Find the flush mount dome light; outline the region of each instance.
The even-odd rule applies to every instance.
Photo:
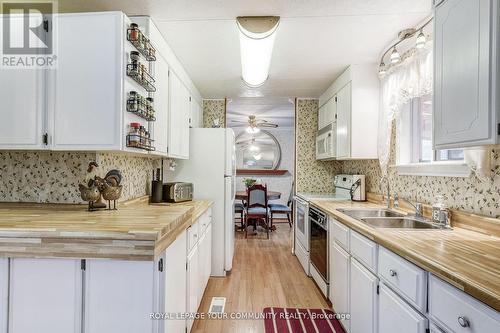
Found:
[[[237,23],[239,30],[241,59],[242,67],[242,79],[249,87],[258,87],[264,84],[268,77],[276,31],[280,21],[280,17],[274,16],[242,16],[237,18]]]

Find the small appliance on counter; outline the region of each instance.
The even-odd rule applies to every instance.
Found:
[[[192,183],[182,182],[171,182],[163,185],[163,201],[174,203],[189,201],[193,200],[193,192],[194,188]]]

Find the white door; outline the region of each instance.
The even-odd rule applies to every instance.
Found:
[[[206,243],[207,245],[206,231],[201,236],[199,240],[199,244],[198,265],[198,306],[199,307],[206,285],[206,280],[205,282],[206,274],[206,263],[208,259],[206,250],[207,250]]]
[[[435,73],[434,106],[433,116],[434,124],[434,146],[439,149],[457,147],[470,147],[483,143],[488,143],[496,133],[492,133],[493,126],[490,126],[490,76],[493,75],[490,65],[491,43],[490,45],[491,31],[490,26],[492,18],[491,16],[492,0],[446,0],[436,8],[434,17],[435,27],[434,45]],[[496,112],[493,106],[491,112]]]
[[[337,112],[337,158],[345,158],[350,157],[351,151],[350,152],[351,142],[350,138],[351,132],[351,84],[350,82],[337,92],[337,104],[336,108]]]
[[[84,276],[85,292],[84,333],[97,333],[104,332],[108,333],[129,332],[152,332],[153,322],[148,315],[153,312],[154,268],[153,262],[109,260],[87,260]]]
[[[187,308],[186,296],[187,294],[187,272],[186,268],[187,256],[187,235],[185,230],[166,250],[164,254],[165,259],[164,264],[164,270],[163,279],[161,279],[160,291],[161,297],[160,306],[161,312],[170,313],[185,313]],[[186,319],[169,320],[160,321],[160,329],[159,333],[180,332],[184,332],[186,328]]]
[[[9,273],[9,258],[0,258],[0,333],[7,333],[8,313],[8,295]]]
[[[124,38],[123,25],[123,14],[118,12],[109,12],[105,13],[60,14],[54,22],[57,30],[58,47],[57,70],[50,71],[50,83],[48,87],[49,97],[49,109],[51,113],[51,130],[53,134],[53,149],[62,150],[120,150],[122,139],[122,106],[124,105],[122,89],[123,75],[125,69],[123,61],[123,52],[120,41]]]
[[[377,333],[378,307],[378,300],[377,289],[378,281],[377,277],[360,264],[357,260],[351,257],[350,268],[350,316],[350,333]]]
[[[333,309],[336,313],[349,313],[350,310],[349,305],[349,291],[350,286],[349,282],[350,260],[349,254],[342,249],[336,242],[330,242],[330,293],[329,297],[332,303]],[[349,320],[340,320],[347,332],[349,332]]]
[[[168,64],[162,55],[158,53],[155,63],[155,86],[157,90],[154,95],[154,106],[156,113],[156,121],[152,123],[154,128],[153,136],[155,149],[154,154],[157,155],[167,156],[168,142],[168,124],[169,102],[169,79],[168,74],[169,68]]]
[[[388,288],[384,283],[380,283],[379,292],[379,305],[378,332],[389,333],[399,333],[403,332],[408,333],[425,333],[427,326],[427,319],[409,305],[397,295]]]
[[[189,94],[183,83],[180,80],[174,72],[170,71],[169,78],[170,99],[169,120],[169,156],[180,158],[188,158],[189,154]]]
[[[10,271],[9,309],[9,327],[8,332],[17,333],[81,333],[82,296],[82,274],[80,260],[66,259],[32,259],[16,258],[11,260]]]
[[[199,267],[198,262],[199,250],[198,245],[195,245],[187,259],[187,313],[196,313],[198,309],[199,299],[198,300],[199,292],[199,276],[198,271]],[[190,332],[194,321],[193,319],[187,319],[187,331]]]

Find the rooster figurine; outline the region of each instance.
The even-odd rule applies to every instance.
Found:
[[[87,186],[83,184],[79,184],[79,188],[81,197],[83,201],[88,201],[88,210],[93,212],[94,208],[94,203],[100,199],[101,195],[101,194],[98,187],[96,186],[95,182],[89,181],[89,182],[88,186]]]

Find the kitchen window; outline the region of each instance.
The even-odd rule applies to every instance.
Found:
[[[411,99],[403,108],[396,125],[397,136],[396,155],[397,162],[396,167],[399,174],[408,175],[449,176],[460,176],[464,177],[468,176],[470,172],[464,161],[464,152],[462,149],[442,150],[432,150],[432,95],[428,94],[423,96]]]

